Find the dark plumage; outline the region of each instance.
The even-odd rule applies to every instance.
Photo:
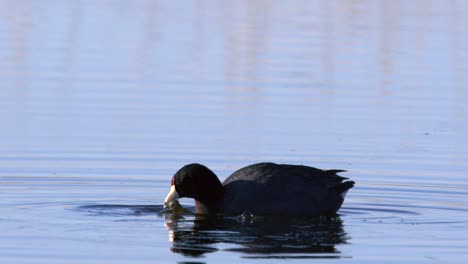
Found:
[[[347,179],[336,174],[345,170],[323,170],[311,167],[299,165],[286,165],[271,163],[258,163],[239,169],[226,179],[222,184],[214,173],[204,165],[198,164],[190,164],[183,167],[173,176],[171,190],[164,203],[168,203],[173,200],[184,197],[194,198],[196,202],[196,214],[238,214],[248,211],[256,215],[268,215],[272,214],[317,216],[322,215],[334,215],[342,205],[346,192],[355,185],[353,181],[344,181]]]

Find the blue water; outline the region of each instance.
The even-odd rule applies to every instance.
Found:
[[[215,1],[32,1],[0,0],[0,234],[0,263],[163,263],[186,262],[215,263],[226,262],[258,263],[287,262],[409,263],[434,261],[460,263],[468,257],[468,107],[468,4],[463,1],[237,1],[232,3]],[[183,165],[194,161],[207,165],[223,180],[238,168],[260,161],[301,164],[327,169],[335,168],[348,170],[343,175],[357,182],[356,187],[350,191],[338,217],[333,219],[274,219],[255,216],[244,220],[241,216],[212,222],[197,219],[191,214],[176,216],[162,212],[163,200],[168,191],[172,175]],[[183,206],[193,211],[193,201],[182,200]]]

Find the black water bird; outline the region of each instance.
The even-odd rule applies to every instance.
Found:
[[[348,190],[354,186],[354,181],[346,181],[347,179],[336,174],[345,170],[324,170],[302,165],[293,165],[269,163],[260,163],[247,166],[236,171],[222,183],[210,169],[203,165],[194,163],[186,165],[176,172],[171,181],[171,189],[164,202],[165,206],[169,205],[172,201],[185,197],[195,199],[195,213],[204,215],[215,214],[236,215],[248,212],[255,215],[265,215],[328,216],[335,215],[341,206]]]

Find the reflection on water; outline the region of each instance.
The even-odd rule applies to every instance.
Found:
[[[217,251],[220,243],[225,243],[223,250],[249,254],[243,258],[331,258],[337,258],[341,257],[334,245],[346,243],[347,235],[343,229],[342,220],[338,217],[331,219],[322,219],[263,217],[258,217],[248,220],[237,218],[205,219],[193,219],[193,217],[183,218],[168,216],[166,222],[170,239],[173,244],[171,251],[185,255],[198,257],[204,254]]]
[[[408,152],[418,154],[447,146],[454,148],[457,160],[466,160],[466,117],[468,54],[466,27],[466,4],[460,1],[420,1],[416,3],[403,1],[299,1],[294,4],[266,1],[215,4],[199,1],[176,4],[160,1],[140,1],[136,4],[123,2],[49,1],[2,1],[0,16],[0,80],[3,91],[0,95],[3,147],[8,154],[12,151],[71,151],[134,150],[138,152],[159,149],[167,151],[172,145],[187,151],[213,144],[227,150],[252,153],[252,158],[282,151],[321,148],[337,151],[369,153],[358,146],[368,147],[377,146],[375,156]],[[180,124],[187,124],[183,133],[179,133]],[[283,142],[284,146],[272,146],[271,142]],[[367,132],[372,132],[364,137],[352,137]]]
[[[144,215],[156,215],[165,219],[165,226],[168,231],[168,240],[172,243],[171,251],[185,256],[200,257],[207,253],[216,252],[221,250],[246,254],[243,258],[341,258],[347,256],[342,256],[335,246],[346,243],[349,237],[344,230],[342,219],[338,216],[334,217],[292,217],[243,215],[231,217],[207,217],[189,213],[195,209],[189,206],[187,212],[179,209],[164,210],[163,205],[139,205],[92,204],[79,206],[75,209],[90,216],[117,217],[140,217]]]

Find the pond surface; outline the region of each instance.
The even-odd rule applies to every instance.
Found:
[[[468,3],[464,1],[237,1],[233,3],[213,1],[52,1],[0,0],[0,230],[0,263],[228,263],[232,262],[253,263],[291,262],[408,263],[436,261],[460,263],[468,257],[468,22]],[[342,175],[356,181],[337,217],[330,219],[278,219],[260,216],[227,218],[207,221],[188,214],[178,216],[162,212],[162,202],[168,191],[172,175],[184,164],[198,162],[208,166],[223,180],[238,168],[261,161],[301,164],[327,169],[346,169]],[[182,200],[183,206],[193,211],[193,201]]]

